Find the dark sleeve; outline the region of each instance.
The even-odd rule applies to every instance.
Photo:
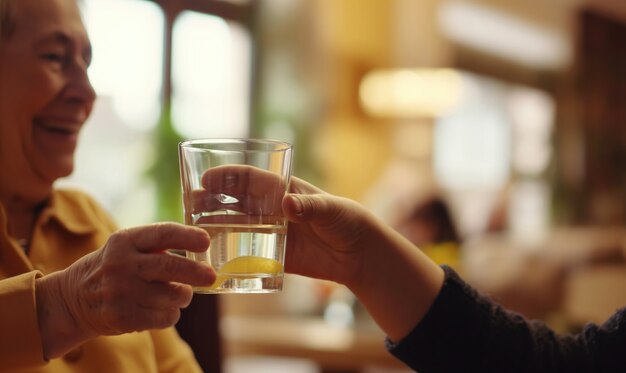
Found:
[[[387,340],[387,347],[392,354],[420,373],[495,372],[519,373],[565,372],[569,373],[584,372],[626,372],[626,309],[622,309],[601,326],[590,324],[578,335],[557,335],[541,322],[528,320],[520,315],[504,309],[463,282],[453,270],[444,266],[446,277],[443,287],[428,313],[409,335],[397,343]]]

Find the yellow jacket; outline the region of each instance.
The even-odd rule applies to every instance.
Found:
[[[20,372],[55,373],[86,372],[90,373],[111,372],[147,373],[154,372],[201,372],[191,350],[178,335],[174,328],[126,334],[112,337],[98,337],[83,344],[61,358],[46,362],[43,358],[41,342],[37,321],[34,286],[36,277],[65,268],[82,256],[103,246],[110,234],[115,231],[116,227],[109,215],[87,195],[77,191],[56,190],[42,211],[35,225],[28,257],[19,245],[8,236],[6,212],[0,204],[0,372]]]

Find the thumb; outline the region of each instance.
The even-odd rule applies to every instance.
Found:
[[[287,218],[292,222],[313,224],[322,227],[327,227],[354,223],[354,220],[358,220],[359,205],[355,202],[346,198],[335,196],[328,194],[287,194],[283,200],[283,210]]]
[[[290,221],[299,222],[307,222],[312,223],[321,222],[326,220],[334,215],[333,208],[329,204],[327,200],[327,196],[314,195],[288,194],[283,200],[283,210],[286,216]]]

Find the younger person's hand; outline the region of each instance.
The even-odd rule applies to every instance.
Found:
[[[220,207],[222,197],[228,198],[228,209],[251,215],[263,210],[264,215],[286,216],[290,220],[285,265],[285,269],[289,272],[348,284],[356,278],[362,266],[362,258],[371,245],[371,237],[377,235],[379,225],[367,209],[353,201],[328,194],[309,183],[296,177],[291,178],[288,188],[289,194],[284,196],[287,186],[282,178],[276,173],[249,166],[231,165],[209,168],[202,177],[202,188],[195,191],[186,209],[195,210],[214,209]],[[229,220],[238,217],[228,215]]]
[[[310,277],[325,279],[348,285],[354,282],[364,268],[364,258],[369,250],[377,228],[377,224],[372,214],[363,206],[349,199],[331,195],[304,181],[294,177],[290,186],[291,193],[283,199],[283,210],[290,222],[288,234],[286,261],[286,271]]]
[[[285,267],[286,271],[306,276],[334,281],[346,285],[357,297],[377,323],[393,341],[400,340],[416,326],[427,312],[441,288],[444,277],[443,270],[422,253],[419,249],[388,225],[381,221],[363,206],[354,201],[329,194],[298,178],[292,178],[290,193],[283,200],[283,210],[289,221]]]

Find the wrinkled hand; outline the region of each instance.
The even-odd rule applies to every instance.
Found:
[[[49,278],[48,285],[38,289],[38,301],[43,300],[52,310],[41,309],[40,323],[45,322],[46,312],[54,314],[56,306],[64,309],[56,314],[67,317],[65,328],[69,338],[86,339],[101,335],[115,335],[135,331],[170,327],[178,320],[181,308],[187,307],[193,297],[192,286],[209,286],[215,279],[215,273],[210,267],[175,254],[167,253],[167,249],[206,251],[210,241],[208,234],[200,229],[173,223],[162,223],[123,230],[111,235],[104,247],[82,258],[63,271],[42,278]],[[56,355],[73,346],[65,346],[59,349],[49,348],[49,355]],[[40,325],[43,331],[44,347],[46,346],[46,337],[53,338],[55,333],[45,334],[45,325]]]
[[[78,261],[68,269],[63,286],[65,298],[71,313],[78,323],[100,335],[108,335],[155,328],[164,328],[172,325],[178,320],[181,308],[186,307],[191,301],[193,292],[190,285],[206,285],[214,280],[214,275],[207,266],[164,251],[168,249],[203,251],[209,246],[208,235],[203,231],[194,228],[171,224],[155,224],[150,226],[124,230],[112,235],[104,247],[100,250]]]

